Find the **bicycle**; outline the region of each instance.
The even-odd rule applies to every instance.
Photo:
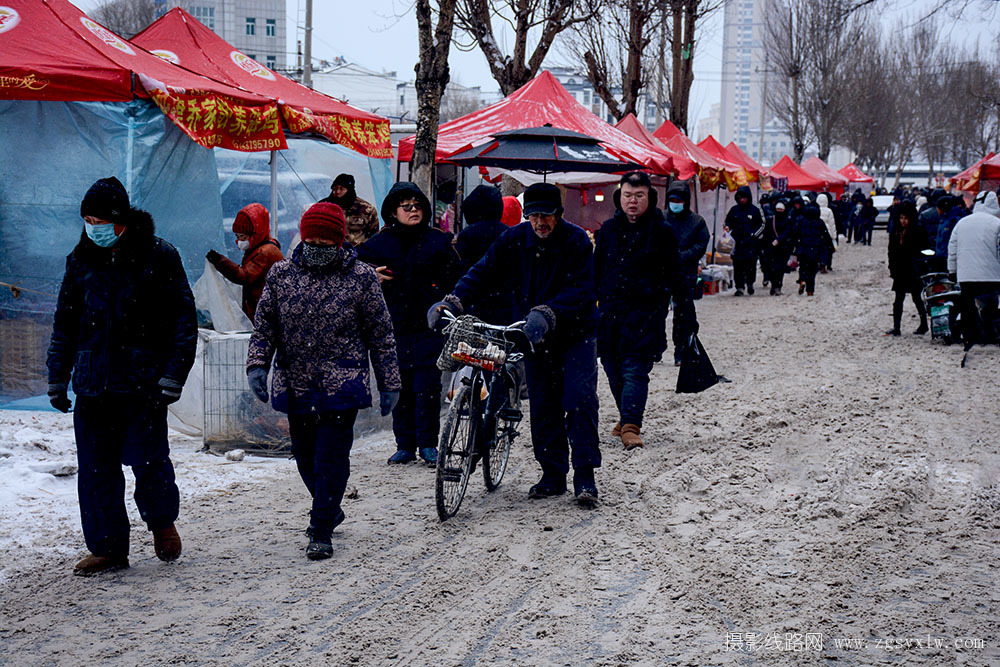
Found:
[[[520,404],[520,382],[518,363],[525,355],[518,348],[531,345],[521,328],[525,322],[504,326],[490,325],[472,316],[465,315],[457,317],[446,311],[443,315],[447,323],[442,332],[448,336],[437,364],[441,370],[457,371],[465,367],[472,372],[461,380],[461,385],[453,397],[441,434],[436,468],[435,497],[438,517],[442,522],[456,514],[464,498],[470,478],[477,463],[481,461],[486,489],[491,492],[498,488],[506,470],[513,441],[519,434],[517,428],[523,417]]]

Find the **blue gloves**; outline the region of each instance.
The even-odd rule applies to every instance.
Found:
[[[262,367],[253,367],[248,372],[248,380],[250,388],[256,397],[262,402],[267,403],[269,398],[267,387],[267,371]]]
[[[51,405],[56,409],[63,413],[68,413],[72,407],[72,403],[68,398],[68,389],[66,384],[49,384],[48,391],[48,395]]]
[[[382,417],[389,415],[399,401],[400,391],[384,391],[380,393],[380,413]]]
[[[528,314],[525,319],[524,331],[530,342],[534,345],[538,344],[549,330],[549,325],[548,321],[542,313],[536,310],[532,310]]]
[[[446,310],[454,314],[454,310],[453,305],[445,301],[440,301],[433,304],[427,312],[426,316],[429,329],[436,331],[439,329],[441,321],[443,318],[443,311]]]

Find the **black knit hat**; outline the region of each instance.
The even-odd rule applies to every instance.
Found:
[[[110,222],[121,224],[126,214],[130,209],[130,204],[128,194],[121,182],[114,176],[100,179],[93,184],[85,195],[81,203],[80,212],[81,218],[90,216]]]
[[[533,214],[554,215],[561,216],[563,211],[561,193],[556,185],[548,183],[537,183],[529,186],[524,192],[523,197],[524,201],[523,214],[525,218]]]
[[[331,186],[331,189],[339,185],[353,191],[355,190],[355,179],[353,175],[345,173],[341,173],[335,178]]]

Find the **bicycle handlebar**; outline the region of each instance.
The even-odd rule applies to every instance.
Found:
[[[472,327],[483,331],[502,334],[509,333],[516,333],[520,334],[530,351],[534,353],[534,346],[528,338],[523,328],[526,322],[523,320],[507,325],[494,325],[480,321],[471,323]],[[447,309],[442,309],[442,318],[450,323],[456,322],[459,318]]]

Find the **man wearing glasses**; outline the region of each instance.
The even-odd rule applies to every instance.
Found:
[[[680,277],[680,262],[675,234],[656,205],[656,193],[647,174],[640,172],[630,172],[622,177],[619,190],[614,193],[616,208],[615,216],[604,222],[596,236],[595,257],[595,277],[599,305],[598,352],[620,415],[618,423],[612,430],[612,435],[620,438],[626,450],[644,446],[640,433],[652,367],[666,349],[665,323],[672,294],[679,304],[689,299],[688,291]]]

